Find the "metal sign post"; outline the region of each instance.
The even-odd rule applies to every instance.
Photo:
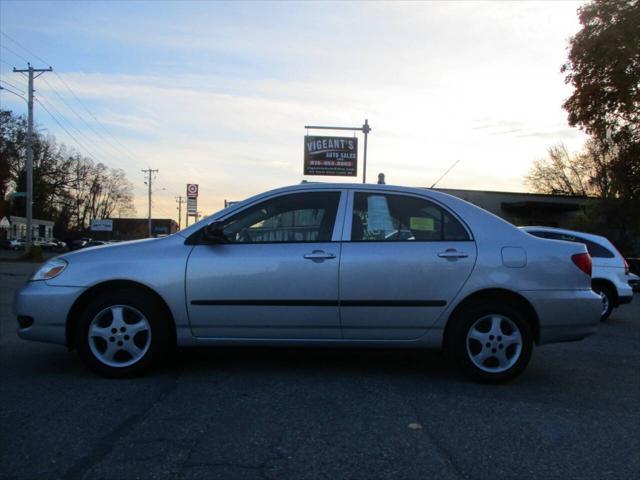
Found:
[[[365,119],[365,122],[362,127],[345,127],[323,126],[305,126],[304,129],[337,130],[360,131],[364,133],[364,142],[363,165],[363,179],[362,183],[366,183],[366,175],[367,153],[367,145],[368,135],[371,129],[368,123],[368,119]]]

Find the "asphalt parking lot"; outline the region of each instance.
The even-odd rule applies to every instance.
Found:
[[[137,478],[216,479],[356,479],[417,478],[509,479],[518,478],[640,479],[640,299],[617,310],[595,336],[579,342],[537,348],[527,372],[509,385],[491,386],[468,383],[441,355],[434,352],[346,350],[199,349],[178,352],[168,368],[150,377],[122,381],[97,378],[81,365],[75,353],[58,346],[19,341],[10,307],[14,293],[35,265],[0,261],[0,479],[133,479]]]

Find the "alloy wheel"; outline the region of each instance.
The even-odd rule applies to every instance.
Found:
[[[122,305],[113,305],[99,312],[90,323],[88,331],[88,341],[91,352],[103,364],[112,367],[120,368],[132,365],[139,361],[147,352],[151,343],[151,328],[148,320],[140,311],[130,306]]]
[[[467,332],[466,341],[466,347],[469,358],[477,368],[489,373],[499,373],[507,371],[516,364],[522,352],[523,346],[522,334],[514,321],[501,314],[491,314],[482,317],[475,321]]]

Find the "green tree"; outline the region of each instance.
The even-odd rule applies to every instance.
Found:
[[[574,93],[563,103],[570,125],[579,127],[589,134],[603,152],[611,157],[610,172],[613,192],[618,197],[635,202],[640,202],[640,0],[594,0],[579,9],[579,18],[582,28],[570,41],[568,58],[561,71],[566,74],[565,81],[574,87]]]

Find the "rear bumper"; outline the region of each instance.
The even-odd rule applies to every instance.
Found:
[[[527,297],[537,312],[540,326],[538,345],[560,342],[579,340],[595,333],[600,323],[601,307],[601,298],[591,290],[555,290],[553,291],[525,291],[521,293]]]
[[[618,298],[618,303],[619,305],[628,304],[632,302],[633,300],[633,295],[628,295],[630,296],[622,296]]]
[[[18,318],[18,336],[24,339],[66,345],[66,319],[72,305],[84,290],[84,287],[63,287],[47,285],[45,281],[36,281],[27,283],[15,296],[13,312]]]

